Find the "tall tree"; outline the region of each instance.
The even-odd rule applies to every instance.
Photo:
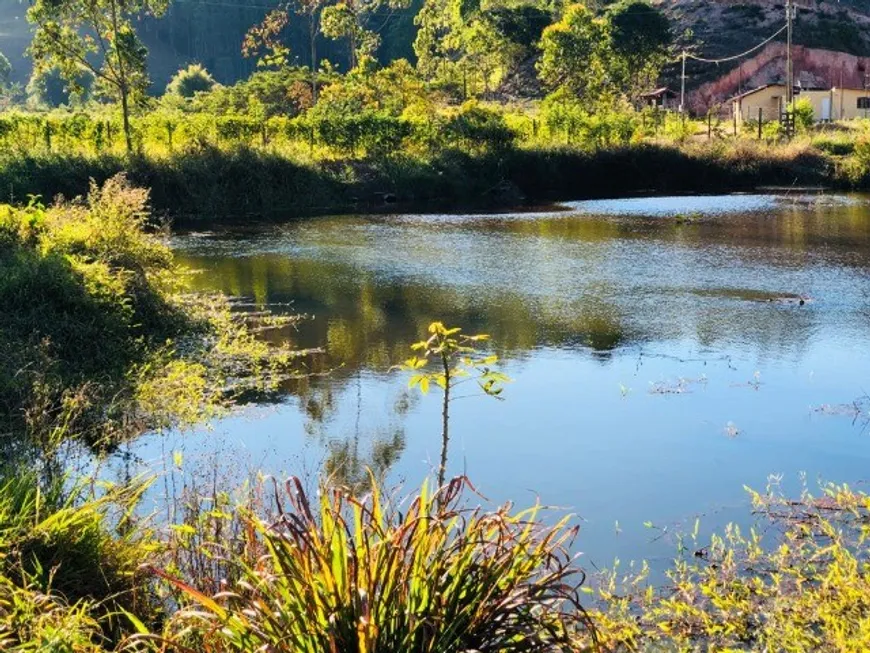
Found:
[[[144,14],[161,15],[170,0],[33,0],[26,17],[36,27],[30,51],[36,71],[57,68],[68,83],[75,88],[82,71],[90,72],[104,91],[121,103],[126,147],[129,153],[133,148],[130,114],[132,102],[144,95],[149,84],[146,62],[146,52],[131,23],[134,17]]]
[[[461,79],[464,95],[477,90],[487,92],[494,87],[523,60],[531,55],[544,27],[550,23],[552,16],[548,10],[534,4],[516,4],[499,0],[427,0],[416,20],[419,27],[414,45],[420,71],[431,77]]]
[[[638,93],[649,89],[644,87],[654,84],[660,73],[662,67],[668,60],[673,39],[670,22],[661,10],[653,6],[644,0],[624,0],[608,8],[612,49],[616,57],[617,63],[622,64],[626,78],[625,87],[630,99],[635,100]]]
[[[543,82],[552,89],[563,89],[588,103],[593,103],[614,85],[611,49],[609,45],[609,27],[606,21],[596,17],[594,13],[584,5],[576,4],[567,8],[561,20],[545,28],[541,41],[542,56],[538,63],[538,72]]]

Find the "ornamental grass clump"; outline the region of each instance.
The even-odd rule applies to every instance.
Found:
[[[285,492],[275,491],[276,518],[267,523],[250,514],[245,517],[246,554],[236,557],[239,579],[214,596],[208,596],[163,571],[154,570],[185,596],[189,604],[172,618],[165,641],[201,652],[236,651],[375,653],[473,651],[502,653],[570,650],[572,635],[579,629],[592,630],[577,595],[584,576],[566,550],[576,531],[567,526],[568,517],[549,528],[538,520],[539,508],[514,513],[508,504],[491,512],[465,507],[463,494],[469,483],[460,477],[433,493],[424,485],[403,512],[386,502],[374,483],[371,495],[363,501],[340,489],[323,490],[314,504],[295,477],[287,482]]]

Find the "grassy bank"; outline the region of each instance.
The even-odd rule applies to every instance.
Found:
[[[242,219],[253,217],[296,217],[333,212],[381,210],[394,203],[410,208],[445,208],[490,207],[641,193],[703,193],[749,190],[759,186],[793,186],[862,187],[863,177],[850,176],[842,159],[807,144],[769,147],[748,142],[690,146],[641,144],[594,150],[567,148],[507,148],[471,154],[449,149],[429,158],[403,154],[387,157],[301,162],[287,155],[245,146],[226,148],[209,147],[153,156],[105,154],[43,154],[0,157],[0,199],[15,203],[26,202],[29,195],[76,197],[87,192],[91,178],[99,184],[123,170],[135,184],[151,189],[151,202],[158,213],[195,220]]]
[[[434,493],[425,486],[404,501],[392,502],[374,485],[370,494],[360,499],[344,490],[321,489],[319,501],[311,501],[296,478],[281,485],[256,484],[233,498],[191,490],[181,501],[178,521],[150,530],[128,518],[143,486],[111,487],[94,494],[80,483],[66,497],[57,485],[38,491],[35,478],[19,473],[0,482],[0,542],[6,555],[0,559],[0,646],[9,651],[121,652],[333,651],[382,653],[478,651],[482,653],[622,651],[860,651],[870,643],[870,577],[866,527],[870,497],[844,486],[825,486],[819,496],[785,497],[774,492],[751,495],[758,522],[749,533],[730,525],[707,541],[694,532],[677,535],[677,552],[661,585],[650,582],[647,564],[605,570],[588,579],[566,551],[574,532],[568,518],[548,527],[539,511],[512,512],[510,508],[475,509],[480,499],[460,478]]]
[[[288,348],[269,348],[252,336],[244,319],[232,314],[224,298],[190,295],[183,286],[184,272],[176,265],[163,233],[153,227],[147,191],[132,186],[121,176],[91,186],[86,199],[45,207],[34,202],[22,208],[0,205],[0,428],[4,460],[35,460],[52,470],[58,448],[69,442],[82,442],[92,447],[110,447],[147,430],[194,422],[217,412],[236,396],[251,390],[266,390],[292,369],[295,360]]]

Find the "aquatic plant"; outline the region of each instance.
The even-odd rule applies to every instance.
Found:
[[[656,585],[649,582],[649,566],[624,570],[617,567],[602,574],[597,583],[597,607],[590,611],[603,646],[612,650],[656,650],[863,651],[870,647],[870,568],[867,563],[870,508],[870,497],[846,485],[824,485],[820,497],[805,492],[799,499],[787,498],[773,485],[766,494],[748,490],[760,522],[747,532],[732,524],[706,542],[700,541],[697,522],[693,532],[678,538],[679,556],[666,571],[666,582]]]

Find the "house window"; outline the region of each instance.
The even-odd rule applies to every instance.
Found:
[[[857,97],[857,108],[860,109],[866,109],[864,110],[870,109],[870,97]]]

